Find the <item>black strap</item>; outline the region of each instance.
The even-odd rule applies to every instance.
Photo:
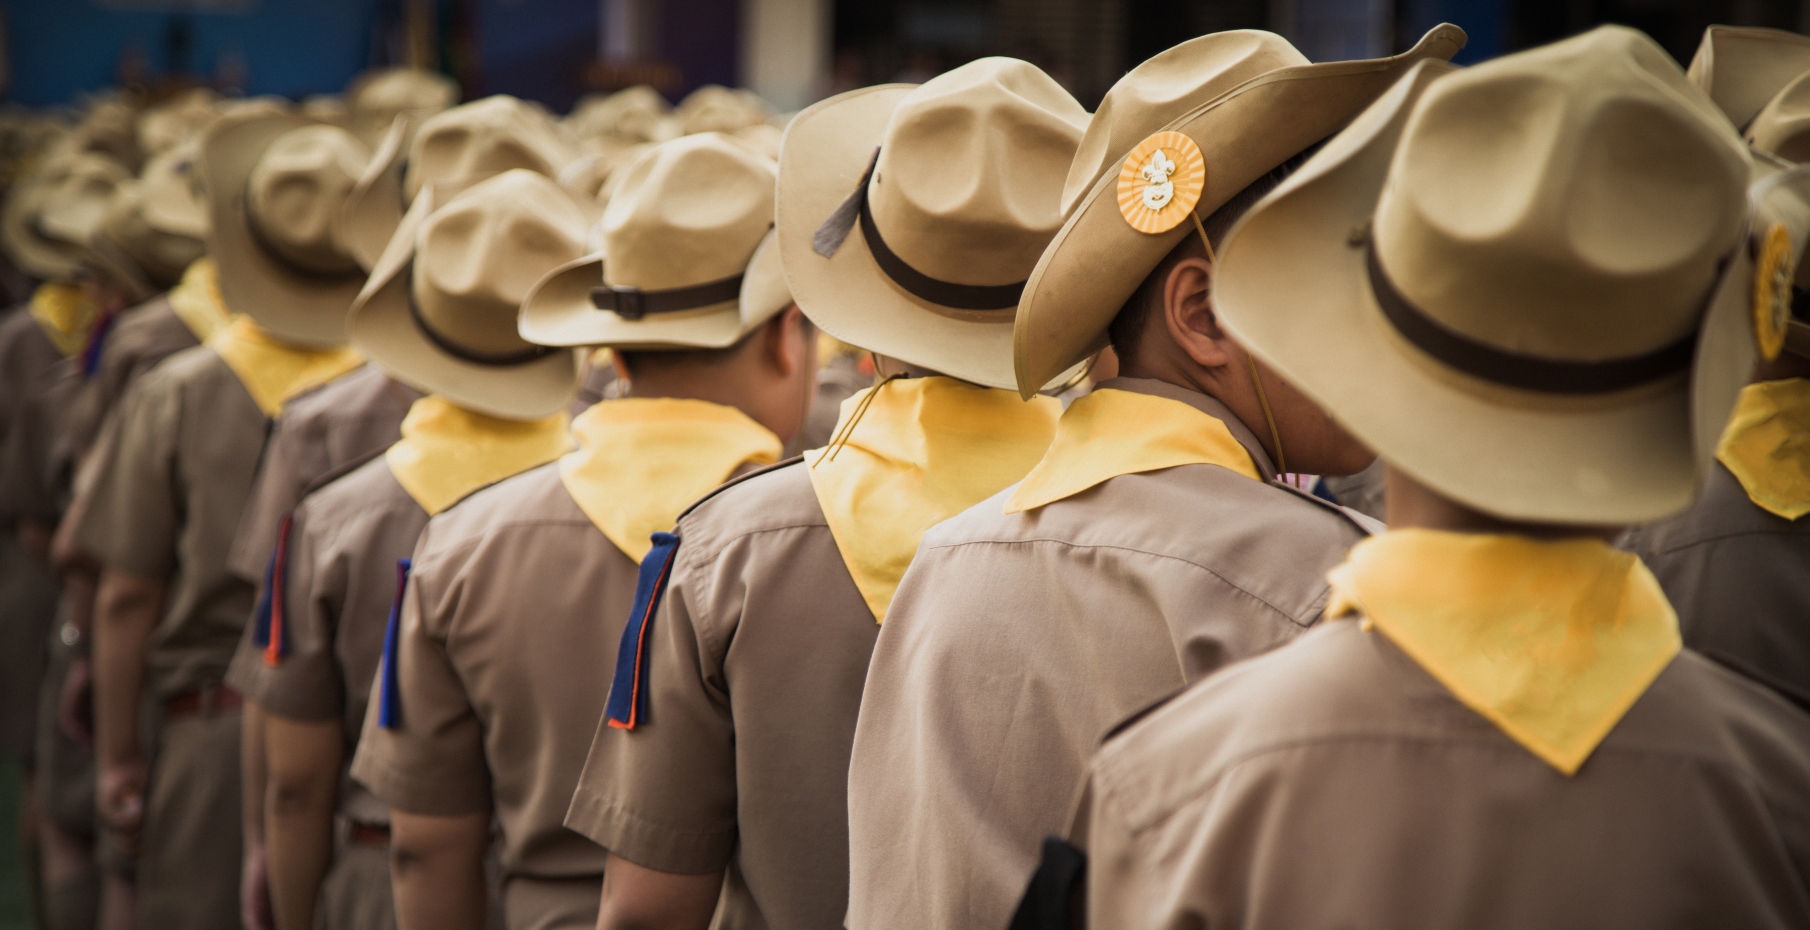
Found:
[[[1381,266],[1373,241],[1367,248],[1367,266],[1372,290],[1386,318],[1404,338],[1432,357],[1467,374],[1510,387],[1556,394],[1578,395],[1608,393],[1636,387],[1685,371],[1691,363],[1698,337],[1696,326],[1683,338],[1646,354],[1597,362],[1583,362],[1556,360],[1507,351],[1470,339],[1435,320],[1398,291]]]
[[[813,250],[826,258],[833,257],[854,224],[858,221],[871,254],[883,273],[909,293],[928,302],[953,309],[977,311],[1015,310],[1028,282],[989,286],[960,284],[934,278],[914,268],[887,245],[873,218],[868,197],[869,184],[877,165],[880,149],[876,149],[854,192],[826,220],[813,235]]]
[[[404,286],[408,291],[408,308],[412,320],[421,333],[439,350],[462,361],[484,366],[501,368],[516,367],[537,361],[559,350],[551,347],[533,346],[520,351],[505,353],[490,353],[461,346],[433,328],[420,312],[412,291],[405,282]]]
[[[591,292],[592,303],[597,309],[612,312],[627,321],[638,321],[651,314],[669,313],[695,309],[739,299],[744,275],[736,276],[689,287],[652,291],[646,291],[632,286],[614,285],[593,288]]]

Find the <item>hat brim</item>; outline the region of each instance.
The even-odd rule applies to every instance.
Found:
[[[341,237],[360,266],[368,271],[374,267],[400,224],[405,211],[400,165],[406,150],[404,144],[408,134],[408,116],[398,115],[378,145],[365,171],[358,180],[342,209],[339,219]]]
[[[1690,373],[1629,391],[1593,397],[1563,397],[1504,387],[1455,371],[1421,352],[1395,331],[1375,301],[1366,266],[1366,229],[1381,193],[1399,137],[1420,91],[1438,76],[1434,68],[1414,71],[1247,216],[1226,240],[1212,290],[1218,316],[1236,339],[1318,403],[1391,464],[1447,497],[1505,519],[1579,525],[1622,525],[1662,518],[1688,507],[1755,356],[1750,318],[1751,259],[1743,241],[1713,288]]]
[[[246,314],[282,340],[305,345],[332,346],[346,343],[346,315],[365,282],[362,273],[325,276],[303,272],[263,250],[252,230],[247,209],[247,181],[266,149],[286,132],[321,122],[294,114],[253,113],[241,118],[227,118],[207,135],[203,151],[203,168],[209,203],[208,251],[217,263],[221,295],[230,312]]]
[[[727,348],[791,304],[778,259],[776,234],[770,231],[757,247],[746,270],[739,298],[690,310],[651,315],[632,321],[595,307],[590,292],[607,281],[607,257],[600,252],[560,266],[536,284],[525,300],[519,331],[524,339],[538,344],[561,346],[602,346],[627,349],[671,350]]]
[[[16,264],[30,276],[43,280],[65,280],[74,276],[81,265],[73,247],[64,246],[42,236],[33,227],[48,192],[43,186],[27,181],[32,187],[18,192],[7,199],[4,210],[0,215],[0,240]]]
[[[818,228],[859,184],[897,106],[917,85],[892,84],[851,91],[806,109],[790,121],[781,148],[777,204],[777,228],[786,277],[798,305],[819,328],[845,343],[976,384],[1008,389],[1014,386],[1012,311],[977,312],[948,309],[918,298],[891,281],[875,261],[858,224],[830,259],[813,251],[813,239]],[[1060,368],[1037,386],[1062,380]]]
[[[1195,212],[1204,218],[1281,163],[1341,130],[1415,63],[1425,59],[1447,60],[1464,46],[1464,36],[1456,27],[1441,25],[1431,30],[1411,50],[1389,58],[1293,66],[1259,75],[1170,122],[1163,130],[1181,132],[1199,144],[1207,167],[1206,184]],[[1019,307],[1014,334],[1014,382],[1025,397],[1069,367],[1105,348],[1111,321],[1149,273],[1195,227],[1186,222],[1164,233],[1147,234],[1130,226],[1117,203],[1118,171],[1108,171],[1099,179],[1063,225],[1031,275]]]
[[[573,352],[557,351],[533,362],[505,367],[479,364],[452,356],[439,348],[422,332],[411,313],[409,289],[417,233],[437,199],[432,185],[421,192],[375,265],[366,286],[354,305],[346,326],[353,345],[370,360],[396,378],[424,392],[440,394],[461,407],[504,419],[529,420],[547,417],[563,409],[576,394],[579,382],[578,356]]]

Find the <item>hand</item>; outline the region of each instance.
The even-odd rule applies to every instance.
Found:
[[[92,751],[94,743],[93,722],[93,684],[92,665],[88,656],[72,656],[59,696],[58,709],[58,722],[65,735],[83,747]]]
[[[97,791],[97,809],[102,822],[115,833],[125,851],[135,855],[138,849],[139,832],[142,826],[145,810],[145,788],[147,780],[147,766],[141,757],[122,761],[104,761],[99,764]]]
[[[267,852],[264,844],[247,841],[242,868],[241,902],[242,920],[245,930],[274,930],[275,924],[270,896]]]

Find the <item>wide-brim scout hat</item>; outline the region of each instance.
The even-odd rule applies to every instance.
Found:
[[[200,139],[192,139],[167,149],[150,159],[141,173],[144,220],[155,230],[198,240],[205,239],[209,226],[206,200],[202,187],[200,164]]]
[[[252,111],[243,116],[223,119],[211,127],[203,141],[202,161],[209,208],[208,254],[217,262],[220,293],[227,307],[247,315],[281,339],[302,345],[329,346],[345,343],[345,317],[364,282],[364,273],[347,244],[340,218],[345,201],[370,159],[369,148],[344,129],[292,113],[270,114]]]
[[[1005,57],[973,61],[919,85],[884,85],[847,92],[809,107],[790,122],[781,146],[777,226],[786,275],[800,306],[820,328],[844,342],[977,384],[1006,389],[1014,384],[1011,353],[1012,326],[1025,280],[1061,223],[1058,194],[1090,116],[1051,77],[1028,63]]]
[[[82,163],[90,160],[111,161],[104,156],[93,153],[64,153],[49,157],[30,175],[14,183],[8,193],[4,211],[0,213],[0,242],[13,262],[30,276],[44,280],[69,280],[80,267],[80,257],[69,244],[44,236],[40,222],[45,205],[51,194]]]
[[[154,292],[144,270],[107,235],[110,226],[121,227],[120,206],[130,210],[135,181],[119,163],[98,155],[86,155],[78,158],[68,174],[48,192],[38,224],[44,237],[60,243],[74,258],[78,267],[100,275],[138,302],[149,298]],[[127,203],[120,204],[124,193]]]
[[[792,303],[773,235],[775,170],[773,164],[719,133],[690,135],[653,147],[622,171],[622,180],[599,225],[601,251],[557,269],[536,286],[525,303],[520,332],[530,341],[547,345],[597,345],[641,349],[722,348],[733,344]]]
[[[409,145],[404,191],[411,199],[425,183],[459,179],[482,179],[519,167],[553,178],[579,153],[564,139],[552,117],[541,107],[508,95],[495,95],[445,110],[422,123]]]
[[[594,95],[580,101],[563,123],[569,133],[580,139],[613,138],[631,142],[643,142],[652,140],[655,124],[672,110],[660,92],[646,85],[638,85],[607,95]]]
[[[1689,79],[1705,92],[1739,130],[1744,130],[1780,89],[1810,69],[1810,37],[1775,29],[1751,27],[1709,26],[1686,72]]]
[[[177,284],[188,267],[206,253],[203,238],[158,228],[147,218],[145,182],[128,180],[117,188],[100,226],[89,246],[103,261],[125,273],[139,273],[150,291],[167,290]]]
[[[1220,250],[1212,300],[1227,330],[1391,463],[1447,497],[1503,519],[1616,526],[1664,517],[1688,506],[1755,356],[1754,279],[1748,227],[1749,156],[1728,122],[1655,43],[1633,29],[1603,27],[1575,38],[1448,74],[1443,66],[1422,63],[1243,219]]]
[[[1255,29],[1216,33],[1183,43],[1134,68],[1108,91],[1068,172],[1062,203],[1065,222],[1031,274],[1019,306],[1014,345],[1016,386],[1027,397],[1062,371],[1106,347],[1110,323],[1147,276],[1183,237],[1198,234],[1191,214],[1203,221],[1247,186],[1296,155],[1340,130],[1419,60],[1448,60],[1465,45],[1465,33],[1453,25],[1434,26],[1411,50],[1391,58],[1312,64],[1282,37]]]
[[[194,88],[180,93],[141,113],[138,118],[136,130],[139,150],[149,159],[171,148],[197,137],[216,116],[217,95],[208,88]]]
[[[408,117],[408,124],[417,127],[429,118],[451,107],[458,100],[459,85],[447,75],[416,68],[390,68],[367,72],[357,77],[348,88],[345,98],[351,129],[369,144],[376,147],[400,115]]]
[[[578,387],[578,356],[566,349],[550,349],[524,341],[516,331],[523,298],[546,272],[583,254],[588,214],[551,180],[535,172],[519,169],[496,175],[442,201],[438,186],[431,184],[418,195],[356,302],[348,327],[354,346],[391,375],[428,393],[439,393],[461,406],[498,417],[526,420],[552,415],[570,402]]]

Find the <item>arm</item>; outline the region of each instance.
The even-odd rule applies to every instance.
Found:
[[[655,871],[612,854],[607,858],[597,930],[707,930],[715,911],[724,877],[724,872],[690,875]]]
[[[94,633],[96,747],[99,769],[97,806],[100,817],[133,847],[144,815],[146,764],[139,738],[140,704],[147,644],[160,616],[166,584],[114,569],[103,569],[95,608]]]
[[[265,797],[263,830],[268,850],[268,888],[278,930],[311,930],[315,925],[315,905],[332,856],[334,813],[344,749],[344,726],[337,720],[318,722],[293,720],[274,713],[257,712],[264,720],[264,744],[268,770],[268,786]]]
[[[265,715],[257,704],[247,701],[242,712],[241,766],[242,770],[242,817],[243,847],[241,898],[241,917],[246,930],[270,930],[275,926],[272,908],[267,841],[265,801],[268,771],[265,741]]]
[[[488,924],[487,879],[484,866],[491,816],[489,812],[448,816],[420,815],[392,809],[391,872],[397,921],[400,930],[485,930]]]

